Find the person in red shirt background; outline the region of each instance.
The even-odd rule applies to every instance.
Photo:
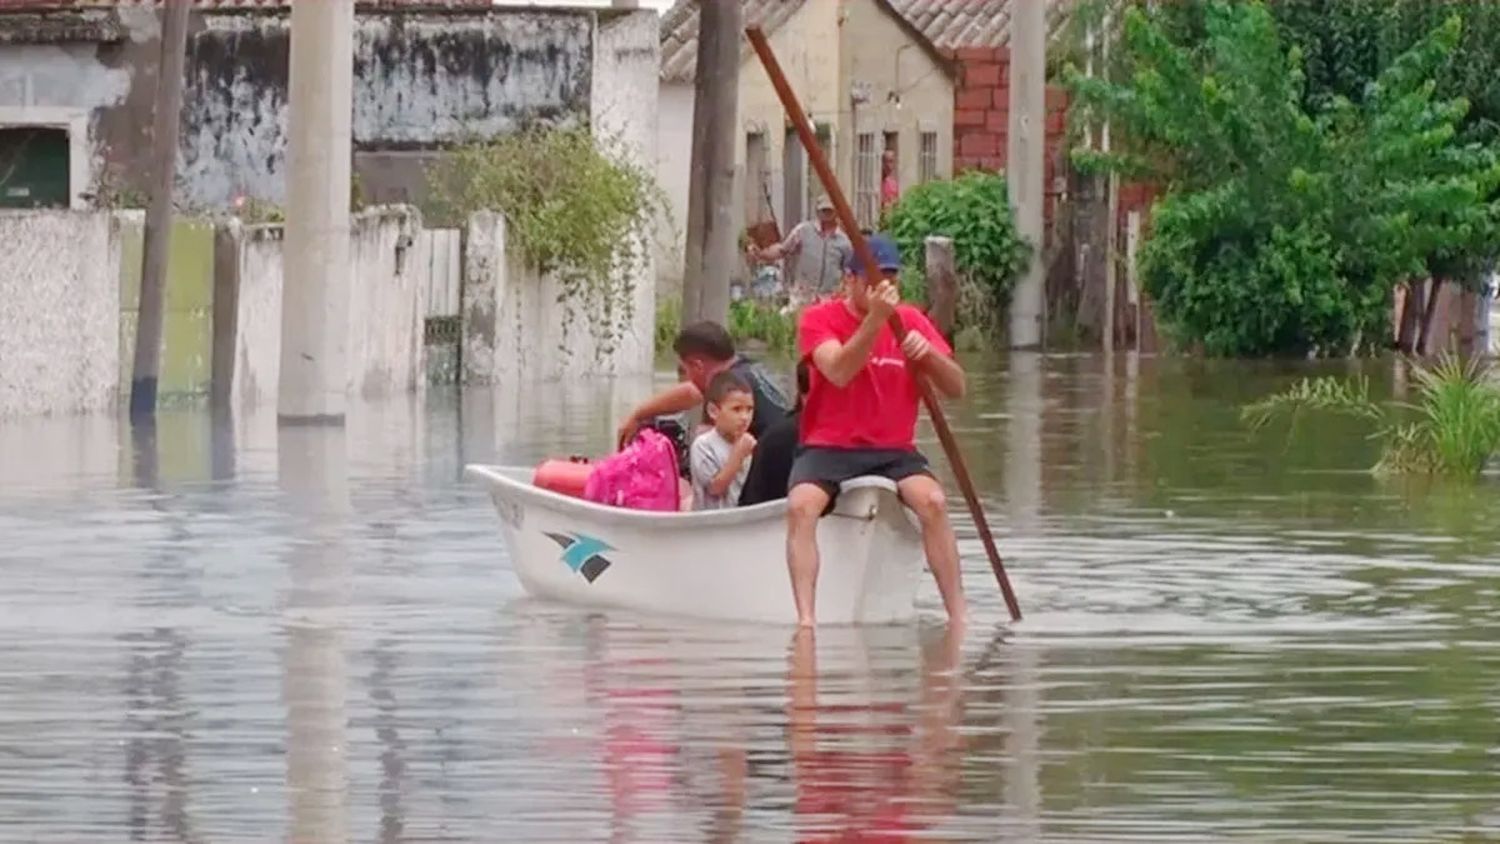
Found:
[[[914,442],[920,398],[915,376],[926,377],[943,397],[958,398],[965,392],[965,374],[944,337],[919,309],[900,303],[896,276],[901,266],[899,251],[890,239],[877,233],[868,239],[883,280],[872,290],[857,256],[846,263],[845,297],[817,303],[804,311],[798,327],[798,353],[812,362],[810,383],[800,423],[800,451],[790,471],[788,513],[788,563],[799,626],[815,626],[815,585],[820,562],[816,542],[817,520],[830,509],[842,481],[865,475],[881,476],[896,482],[901,498],[917,515],[923,532],[925,552],[951,622],[961,623],[966,615],[955,535],[948,517],[944,492]],[[907,333],[898,341],[887,324],[892,313],[899,314]]]
[[[895,205],[900,198],[900,190],[896,170],[897,159],[895,150],[887,149],[882,156],[881,205],[882,214]]]

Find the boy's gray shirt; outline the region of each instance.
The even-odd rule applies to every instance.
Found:
[[[749,458],[745,459],[725,494],[721,496],[712,496],[708,489],[713,480],[728,462],[734,446],[715,430],[710,429],[696,438],[690,449],[690,467],[691,481],[694,497],[694,510],[712,510],[732,508],[737,505],[751,462]]]

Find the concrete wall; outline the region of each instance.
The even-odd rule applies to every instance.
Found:
[[[658,78],[660,63],[657,15],[648,11],[602,17],[595,35],[590,118],[596,136],[607,143],[618,143],[622,152],[645,172],[652,173],[658,159]],[[631,280],[633,303],[630,325],[608,356],[611,371],[618,373],[650,373],[654,355],[654,339],[656,288],[655,250],[648,250],[642,267]],[[647,236],[656,234],[656,228],[647,223]]]
[[[847,0],[840,35],[841,91],[852,91],[857,86],[868,92],[869,100],[855,108],[848,105],[841,111],[840,134],[836,168],[842,185],[858,212],[856,173],[857,137],[862,132],[874,132],[875,154],[883,152],[885,132],[897,133],[898,181],[903,190],[920,183],[920,145],[923,131],[937,134],[936,178],[948,177],[952,172],[954,87],[951,75],[875,0]],[[878,160],[875,166],[875,187],[878,195],[880,173]]]
[[[411,245],[422,224],[420,214],[411,207],[390,207],[365,210],[351,220],[350,262],[352,266],[348,360],[350,397],[369,398],[421,390],[425,385],[423,346],[427,288],[414,265]]]
[[[470,218],[466,232],[462,319],[462,377],[464,385],[500,385],[598,376],[641,375],[652,372],[654,311],[635,305],[631,328],[614,343],[593,326],[600,307],[565,295],[565,288],[553,276],[540,274],[508,249],[503,215],[481,211]]]
[[[372,398],[421,391],[425,386],[423,346],[426,285],[410,258],[412,238],[422,225],[419,212],[408,207],[384,207],[360,212],[351,221],[351,294],[347,312],[350,323],[348,356],[350,396]],[[221,272],[215,295],[224,299],[215,316],[215,377],[223,383],[215,384],[216,395],[229,409],[275,408],[279,386],[284,233],[280,225],[241,226],[236,220],[220,225],[215,261]]]
[[[120,268],[120,227],[109,212],[0,212],[0,314],[0,417],[95,410],[111,407],[117,396]]]
[[[214,278],[214,224],[203,219],[175,219],[166,272],[165,308],[158,392],[165,399],[204,395],[209,391],[211,377],[212,315]],[[132,376],[139,311],[140,282],[142,272],[143,216],[141,222],[122,229],[122,252],[120,286],[120,386],[122,395],[128,394]]]
[[[595,22],[610,13],[587,10],[498,10],[490,12],[416,12],[361,14],[357,22],[353,127],[356,145],[364,150],[411,150],[470,137],[508,132],[531,120],[573,124],[588,117]],[[149,177],[149,137],[159,51],[159,29],[153,9],[122,6],[106,11],[56,12],[43,16],[0,13],[0,26],[12,29],[9,43],[0,44],[0,122],[37,122],[43,108],[47,124],[82,127],[87,137],[78,143],[79,190],[143,195]],[[286,14],[249,11],[193,15],[189,39],[178,181],[179,201],[191,207],[224,207],[239,194],[278,203],[284,200],[284,162],[289,38]],[[377,196],[386,177],[408,188],[410,169],[374,168],[368,175]]]
[[[215,346],[215,387],[228,397],[228,407],[238,411],[259,407],[275,408],[278,394],[281,332],[283,228],[279,225],[241,226],[237,219],[220,226],[217,247],[219,264],[233,274],[216,285],[216,295],[225,297],[226,312],[221,317],[216,304]]]
[[[659,220],[657,230],[657,292],[659,296],[680,296],[684,271],[685,236],[691,169],[691,135],[694,105],[694,92],[691,84],[662,82],[659,89],[658,115],[657,166],[656,171],[658,182],[667,197],[671,214],[669,219]]]
[[[75,210],[88,205],[88,196],[95,190],[104,162],[102,128],[98,116],[108,110],[123,107],[131,88],[132,70],[114,63],[112,52],[89,42],[0,45],[0,125],[44,125],[68,130],[70,141],[70,186]],[[146,129],[137,132],[149,132],[149,111],[143,119]]]
[[[486,15],[361,15],[355,27],[354,143],[362,149],[407,149],[509,132],[528,121],[576,122],[586,115],[591,59],[592,15],[511,11]],[[284,16],[205,15],[205,29],[190,40],[190,80],[183,128],[182,188],[193,205],[219,206],[241,194],[278,203],[284,201],[284,163],[289,33]],[[371,172],[372,190],[380,191],[379,172]]]

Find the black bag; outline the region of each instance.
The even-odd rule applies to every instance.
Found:
[[[690,463],[688,435],[686,429],[678,418],[668,416],[654,417],[642,426],[656,431],[672,442],[678,457],[680,478],[690,479]]]

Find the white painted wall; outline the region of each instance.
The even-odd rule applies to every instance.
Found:
[[[662,82],[659,91],[659,124],[657,148],[657,179],[667,197],[671,213],[671,219],[660,221],[656,237],[658,295],[680,297],[684,272],[684,254],[691,167],[691,145],[694,99],[693,85],[683,82]]]
[[[0,213],[0,314],[0,417],[87,411],[110,407],[116,398],[119,353],[120,263],[120,227],[110,212],[14,211]]]
[[[239,412],[259,407],[271,409],[267,416],[274,418],[279,388],[284,229],[279,225],[257,225],[244,227],[239,243],[239,284],[236,309],[237,330],[234,345],[234,369],[231,405]],[[229,224],[238,227],[238,221]]]
[[[364,210],[351,219],[350,252],[351,274],[349,311],[350,327],[348,353],[350,397],[371,398],[424,390],[423,346],[427,288],[425,267],[419,267],[413,246],[422,218],[414,207],[394,206]]]
[[[351,398],[373,398],[419,392],[425,388],[423,352],[426,276],[411,245],[421,224],[419,212],[406,206],[369,209],[351,218],[350,248],[351,282],[347,312],[350,323],[348,356],[348,387]],[[245,226],[239,241],[239,283],[231,406],[239,410],[276,407],[280,372],[281,314],[283,287],[283,231],[280,225]]]
[[[652,349],[647,347],[644,354],[624,337],[611,345],[611,337],[598,327],[599,303],[578,299],[552,276],[540,274],[508,248],[503,215],[486,211],[471,215],[466,232],[462,354],[464,385],[500,385],[508,388],[518,384],[582,378],[648,375],[652,370]],[[653,319],[637,305],[632,321],[638,326]]]
[[[616,137],[625,154],[644,171],[651,174],[658,162],[659,104],[657,80],[660,64],[658,16],[649,10],[617,15],[601,14],[594,38],[589,118],[598,138]],[[655,250],[648,250],[642,267],[631,279],[633,304],[630,327],[607,357],[605,368],[613,374],[649,373],[653,366],[656,288]]]

